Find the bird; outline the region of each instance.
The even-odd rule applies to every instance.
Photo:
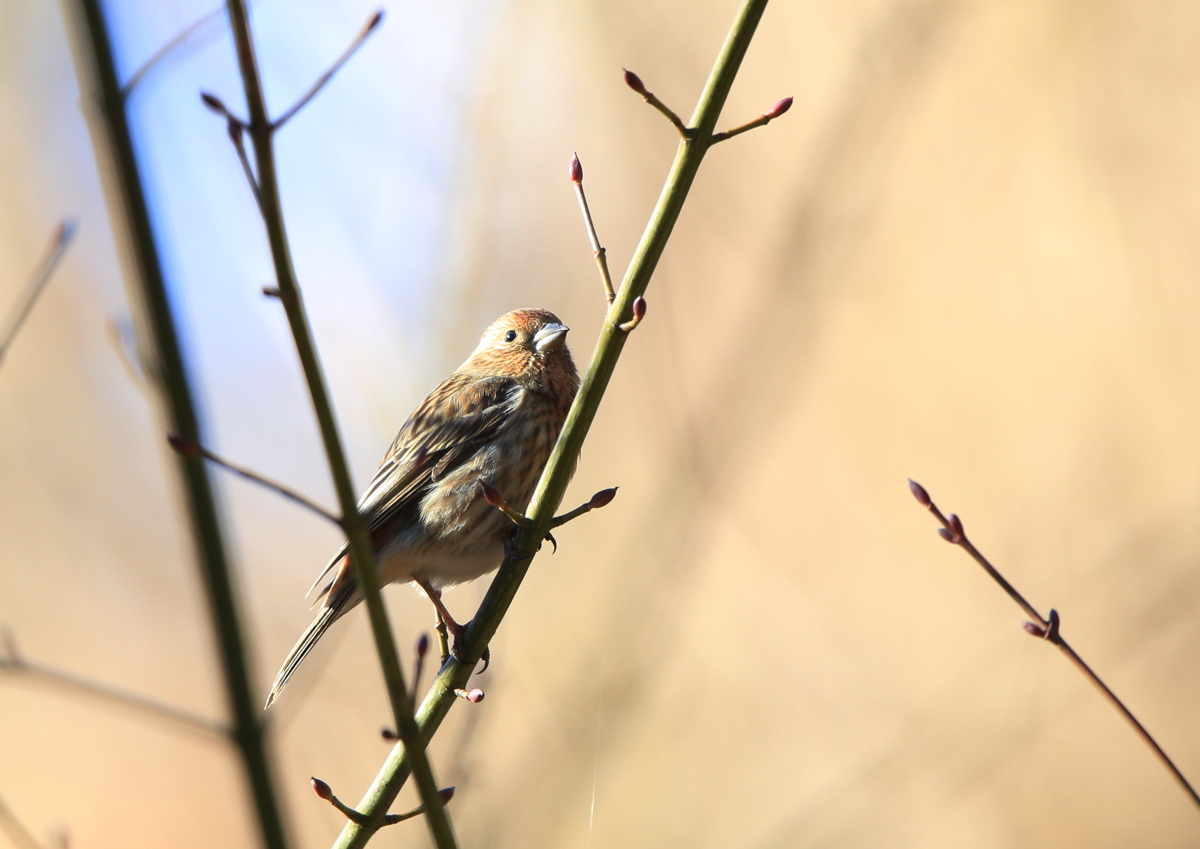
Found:
[[[498,489],[507,505],[523,514],[559,435],[580,383],[565,339],[569,328],[547,309],[522,308],[506,313],[488,326],[472,354],[425,398],[402,426],[357,506],[367,528],[377,561],[380,586],[395,582],[413,582],[428,596],[457,642],[466,628],[453,620],[440,599],[442,590],[480,577],[499,567],[514,523],[485,499],[482,483]],[[308,654],[331,625],[364,599],[348,555],[348,543],[343,543],[308,592],[334,573],[316,597],[321,609],[287,655],[270,689],[264,709],[270,707]]]

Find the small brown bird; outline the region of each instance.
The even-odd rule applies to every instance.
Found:
[[[539,309],[518,309],[500,317],[485,330],[475,351],[451,376],[434,389],[405,422],[357,506],[369,529],[382,584],[410,581],[423,588],[456,638],[466,629],[453,621],[441,601],[441,589],[475,579],[497,568],[504,558],[504,539],[514,525],[483,499],[481,481],[496,487],[511,507],[524,511],[556,441],[580,382],[565,341],[568,330],[553,313]],[[335,575],[320,593],[321,609],[285,659],[265,703],[268,708],[329,626],[363,599],[345,543],[313,584],[314,589],[336,566]]]

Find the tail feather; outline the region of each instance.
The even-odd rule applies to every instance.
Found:
[[[348,582],[333,596],[328,597],[325,604],[292,648],[283,663],[270,690],[264,706],[264,710],[271,706],[302,662],[314,648],[317,642],[340,616],[353,605],[347,603],[354,594],[354,582]]]

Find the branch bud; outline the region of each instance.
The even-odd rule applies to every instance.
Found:
[[[932,503],[931,499],[924,487],[910,478],[908,482],[910,490],[917,501],[924,507],[929,508]]]
[[[943,527],[937,529],[938,534],[946,541],[952,543],[956,542],[956,541],[950,531]]]
[[[791,107],[793,103],[793,97],[789,96],[777,102],[768,112],[764,113],[764,117],[771,119],[777,118],[787,112]]]
[[[506,505],[501,491],[496,487],[481,479],[480,484],[485,501],[490,505],[497,508],[502,508]]]
[[[965,532],[960,518],[952,512],[947,518],[950,531],[956,543],[961,541],[965,536]]]
[[[485,697],[485,692],[478,688],[475,688],[469,691],[462,689],[455,689],[453,694],[461,698],[476,704],[482,701]]]
[[[634,73],[627,69],[623,69],[624,73],[624,80],[627,86],[640,95],[646,97],[648,93],[641,79]]]
[[[334,795],[329,785],[325,782],[315,777],[311,777],[310,783],[317,796],[323,800],[328,802],[332,802]]]
[[[1046,631],[1039,625],[1031,621],[1024,621],[1023,626],[1024,630],[1030,634],[1038,638],[1044,638],[1046,635]]]
[[[573,153],[569,168],[570,178],[573,183],[577,185],[581,185],[583,181],[583,170],[582,165],[577,153]]]
[[[606,506],[611,503],[617,493],[617,487],[607,488],[594,494],[588,504],[589,509],[599,509]]]
[[[444,806],[449,803],[454,796],[456,788],[453,786],[445,788],[438,791],[438,796],[440,797],[442,805]]]
[[[400,739],[394,730],[388,727],[383,727],[380,733],[382,738],[385,742],[394,743]]]
[[[423,631],[416,643],[416,653],[419,660],[425,657],[428,651],[430,642],[428,634]]]
[[[382,9],[377,10],[367,24],[364,31],[365,33],[369,33],[375,29],[382,21],[384,16],[384,10]]]
[[[633,318],[635,322],[640,322],[646,315],[648,305],[644,297],[639,295],[633,300],[632,307]]]

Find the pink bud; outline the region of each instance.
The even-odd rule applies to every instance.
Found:
[[[768,119],[773,119],[778,117],[787,112],[791,107],[793,103],[793,97],[787,97],[776,103],[765,115]]]
[[[500,490],[494,486],[481,479],[480,483],[484,497],[488,504],[494,507],[501,508],[505,505],[504,499]]]
[[[641,321],[647,313],[647,303],[643,297],[639,295],[633,300],[632,307],[633,317],[635,321]]]
[[[466,700],[476,704],[482,701],[485,697],[485,692],[478,688],[468,691],[464,689],[454,689],[455,695]]]
[[[588,505],[590,509],[599,509],[606,506],[611,503],[617,493],[617,487],[612,487],[598,492],[593,495]]]
[[[624,80],[627,86],[643,97],[647,96],[647,91],[642,81],[636,74],[624,68]]]
[[[1030,621],[1023,622],[1023,628],[1030,634],[1039,638],[1044,638],[1046,634],[1045,630],[1042,627],[1035,623]]]
[[[314,791],[319,798],[326,801],[332,801],[334,797],[331,789],[327,783],[315,777],[312,777],[310,783]]]
[[[962,539],[965,535],[964,529],[961,520],[957,515],[952,513],[948,516],[947,520],[951,532],[957,542]]]
[[[582,184],[583,178],[583,169],[577,153],[573,153],[570,163],[570,178],[573,183],[577,185]]]
[[[910,478],[908,482],[910,489],[915,499],[923,506],[927,508],[931,506],[932,502],[930,497],[925,489],[920,484]]]

